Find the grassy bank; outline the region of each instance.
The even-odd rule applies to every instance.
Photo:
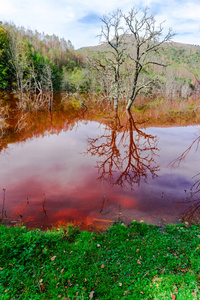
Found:
[[[184,225],[171,225],[161,229],[155,226],[149,226],[144,223],[133,222],[128,228],[120,224],[113,226],[103,234],[87,232],[80,232],[77,228],[71,227],[57,231],[45,232],[38,230],[29,231],[24,227],[11,228],[0,226],[0,299],[93,299],[179,299],[200,299],[200,227],[195,225],[188,227]]]

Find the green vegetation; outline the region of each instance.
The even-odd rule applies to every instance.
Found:
[[[2,23],[0,26],[0,89],[15,90],[23,92],[24,91],[29,91],[42,92],[53,89],[53,90],[57,90],[61,89],[63,71],[66,70],[70,73],[76,68],[80,68],[83,64],[82,56],[79,53],[75,52],[71,42],[61,39],[54,35],[51,36],[28,30],[22,27],[16,27],[15,25],[8,23]]]
[[[11,73],[9,60],[8,55],[8,48],[9,42],[7,34],[3,27],[0,27],[0,89],[8,89],[9,87],[9,80],[10,82],[13,78],[12,74]]]
[[[70,226],[64,229],[43,232],[38,229],[30,231],[23,227],[9,228],[0,226],[0,294],[1,299],[99,299],[186,299],[198,299],[198,293],[200,286],[200,277],[199,273],[200,263],[200,228],[196,224],[189,227],[183,224],[171,225],[161,228],[143,223],[132,222],[128,228],[122,224],[115,224],[104,233],[81,232],[76,227]]]
[[[11,90],[16,92],[20,92],[24,95],[28,92],[42,93],[46,91],[65,90],[70,92],[93,93],[104,98],[112,102],[115,95],[115,80],[111,71],[116,68],[110,57],[109,43],[104,43],[95,47],[83,48],[75,51],[71,41],[67,41],[54,35],[48,35],[20,27],[18,27],[11,23],[0,23],[0,90]],[[167,69],[157,65],[145,67],[141,72],[141,82],[152,82],[152,86],[148,89],[139,92],[141,95],[174,100],[183,99],[187,101],[190,97],[199,98],[199,87],[200,47],[198,46],[173,43],[164,43],[162,48],[159,52],[159,58],[168,65]],[[135,68],[133,60],[129,57],[135,55],[135,43],[133,37],[129,34],[124,35],[124,44],[120,39],[119,46],[123,49],[125,57],[120,64],[120,94],[118,90],[120,102],[126,101],[130,96],[134,78]],[[111,45],[117,44],[111,41]],[[22,103],[22,97],[18,95]],[[104,67],[108,64],[107,68]]]

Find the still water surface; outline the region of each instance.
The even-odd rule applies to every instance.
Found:
[[[181,220],[188,221],[198,221],[198,181],[200,177],[200,152],[197,148],[200,131],[200,126],[175,127],[163,128],[154,127],[140,129],[131,117],[127,122],[126,126],[122,126],[119,118],[114,118],[109,126],[94,120],[76,120],[72,126],[64,126],[61,130],[53,131],[47,127],[43,133],[24,138],[14,143],[8,143],[7,147],[0,152],[0,186],[4,200],[3,214],[5,219],[18,220],[30,227],[36,227],[45,228],[73,222],[87,228],[106,226],[119,219],[128,224],[131,220],[143,221],[153,224],[168,223],[175,223]]]

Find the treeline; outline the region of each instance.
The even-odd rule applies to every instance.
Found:
[[[67,41],[54,35],[48,35],[20,27],[15,26],[14,24],[0,22],[0,90],[14,90],[22,93],[29,91],[39,93],[46,91],[64,90],[73,92],[77,91],[82,92],[94,92],[112,101],[115,96],[116,90],[116,72],[112,71],[118,66],[113,63],[111,50],[107,42],[95,47],[91,47],[75,51],[71,41]],[[139,85],[150,81],[153,83],[141,92],[145,96],[160,97],[167,98],[171,100],[179,98],[186,99],[192,96],[198,98],[200,79],[199,75],[200,57],[200,48],[193,46],[187,46],[167,43],[160,52],[160,60],[166,62],[168,67],[164,68],[154,65],[143,69],[140,75]],[[119,97],[125,101],[130,97],[132,87],[135,73],[134,68],[134,61],[129,58],[134,52],[134,41],[130,35],[126,35],[121,43],[118,47],[126,47],[126,56],[120,66],[120,75],[117,82],[120,86]]]
[[[36,31],[28,30],[22,27],[17,27],[13,24],[0,22],[0,89],[5,90],[30,91],[35,91],[58,90],[63,88],[63,76],[66,72],[70,73],[83,67],[83,56],[75,51],[71,41],[67,41],[54,35],[50,36]]]

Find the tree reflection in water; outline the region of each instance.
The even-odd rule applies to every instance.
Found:
[[[44,192],[44,198],[42,202],[42,211],[45,217],[47,218],[48,216],[47,217],[46,203],[46,196]]]
[[[126,124],[122,126],[117,112],[106,128],[104,134],[96,138],[88,138],[88,147],[87,151],[93,156],[97,156],[99,160],[97,160],[97,166],[99,175],[98,179],[102,179],[107,181],[113,185],[118,185],[122,187],[129,187],[133,188],[134,184],[139,186],[142,179],[147,182],[149,172],[154,179],[157,175],[156,172],[159,171],[159,167],[155,161],[156,152],[160,149],[157,148],[157,136],[147,134],[137,127],[132,115],[128,111]]]
[[[200,176],[200,173],[197,174],[191,177],[197,179],[194,183],[191,187],[190,190],[189,196],[185,197],[187,199],[182,201],[179,203],[187,207],[180,215],[182,221],[185,221],[199,223],[200,221],[200,179],[198,179],[197,178]],[[200,142],[200,134],[191,144],[180,156],[170,163],[170,166],[174,168],[179,167],[181,163],[186,157],[194,146],[196,148],[195,152],[198,150]],[[185,192],[187,192],[186,189]]]

